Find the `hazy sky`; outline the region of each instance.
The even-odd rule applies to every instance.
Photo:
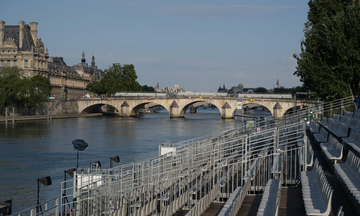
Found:
[[[174,87],[175,83],[189,91],[215,92],[219,86],[225,84],[228,88],[242,83],[246,87],[262,87],[273,88],[278,74],[281,86],[288,87],[300,85],[299,78],[293,75],[296,63],[292,55],[300,52],[300,42],[303,38],[304,24],[307,20],[308,0],[256,0],[230,1],[198,0],[194,1],[156,0],[123,1],[113,0],[63,0],[59,1],[21,0],[0,1],[0,20],[6,21],[6,25],[19,25],[18,21],[38,22],[38,36],[49,50],[50,56],[62,56],[68,65],[80,63],[81,53],[85,50],[87,63],[91,63],[91,57],[94,53],[98,68],[106,69],[113,63],[134,64],[140,84],[154,86],[159,82],[161,88],[168,86]]]

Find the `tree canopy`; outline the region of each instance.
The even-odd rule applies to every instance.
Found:
[[[304,31],[305,39],[301,41],[301,54],[293,54],[297,61],[297,69],[293,74],[298,76],[303,84],[305,89],[307,89],[324,100],[332,100],[354,95],[359,95],[360,69],[360,39],[359,35],[360,29],[360,9],[359,2],[351,0],[346,1],[334,0],[309,0],[309,5],[308,22],[306,22]]]
[[[155,92],[155,89],[153,87],[145,85],[143,86],[140,85],[140,91],[143,92]]]
[[[105,69],[105,74],[103,78],[98,83],[94,82],[88,84],[86,90],[99,94],[107,94],[108,96],[117,92],[124,92],[139,91],[139,83],[135,80],[139,77],[137,77],[134,65],[130,64],[126,64],[122,65],[118,63],[112,63],[114,64],[108,68],[110,69]]]
[[[17,67],[6,67],[0,71],[0,107],[5,107],[17,105],[18,106],[24,106],[29,108],[34,107],[38,105],[42,105],[46,100],[47,96],[51,93],[52,87],[48,78],[37,75],[31,78],[23,77],[23,73],[21,69]]]
[[[256,93],[267,93],[267,89],[263,87],[259,87],[253,91]]]

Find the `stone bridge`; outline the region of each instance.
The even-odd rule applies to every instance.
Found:
[[[224,119],[233,118],[237,109],[237,99],[241,99],[234,97],[157,97],[153,98],[147,97],[125,97],[121,98],[107,98],[103,99],[97,98],[81,99],[77,100],[78,113],[88,113],[99,112],[102,105],[109,105],[115,108],[120,116],[129,117],[136,116],[139,109],[150,103],[158,104],[165,108],[169,113],[170,118],[183,118],[187,109],[192,105],[200,102],[213,104],[219,110],[222,118]],[[242,98],[243,105],[255,105],[262,106],[268,109],[274,117],[282,117],[285,113],[285,112],[294,107],[294,101],[289,99],[251,99],[252,101],[248,98]],[[309,101],[298,101],[297,106],[309,107],[313,105],[313,102]]]

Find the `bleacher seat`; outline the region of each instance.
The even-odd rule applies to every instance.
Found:
[[[341,160],[343,155],[343,145],[340,143],[339,143],[337,139],[330,135],[327,143],[320,143],[321,148],[326,157],[331,161],[337,162],[337,160]]]
[[[309,130],[312,134],[317,133],[319,133],[320,129],[320,125],[315,121],[311,121],[313,122],[309,122],[311,123],[307,125],[307,126]]]
[[[328,216],[331,211],[331,203],[333,191],[324,174],[322,168],[319,164],[317,160],[316,160],[312,171],[302,171],[301,174],[302,191],[305,208],[307,215],[315,215]]]
[[[270,216],[277,215],[280,201],[281,189],[281,179],[269,179],[267,183],[263,194],[262,197],[260,205],[258,209],[257,216]]]
[[[349,122],[348,127],[354,130],[360,131],[360,119],[353,118],[350,120],[350,124]]]
[[[322,117],[321,121],[318,122],[322,125],[322,126],[327,125],[328,121],[329,120],[325,117]]]
[[[345,111],[343,115],[344,116],[346,116],[352,118],[354,114],[353,112]]]
[[[340,121],[340,115],[337,114],[333,114],[333,118],[331,118],[335,121]]]
[[[339,122],[346,125],[350,123],[351,117],[346,116],[342,116]]]
[[[314,134],[314,136],[315,140],[319,143],[323,142],[327,142],[328,138],[328,133],[325,128],[321,127],[320,132],[318,134]]]
[[[350,146],[356,151],[360,154],[360,131],[350,130],[350,136],[347,138],[342,138],[342,141]]]
[[[334,165],[335,171],[336,174],[341,181],[346,187],[349,193],[353,195],[354,200],[355,200],[357,205],[360,205],[360,158],[356,156],[355,155],[352,151],[349,151],[348,156],[345,162],[343,163],[336,164]]]

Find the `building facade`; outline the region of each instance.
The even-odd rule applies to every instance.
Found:
[[[25,77],[31,77],[39,75],[49,78],[50,82],[53,87],[52,96],[59,98],[74,98],[83,97],[86,93],[86,87],[89,82],[98,81],[104,76],[104,72],[95,66],[95,56],[92,57],[92,62],[90,66],[86,63],[85,54],[84,52],[82,55],[81,63],[73,66],[67,66],[62,57],[49,57],[48,49],[44,45],[40,37],[39,39],[37,28],[38,23],[34,22],[27,24],[23,21],[19,21],[19,25],[5,25],[4,21],[0,20],[0,68],[16,66],[22,69]]]

